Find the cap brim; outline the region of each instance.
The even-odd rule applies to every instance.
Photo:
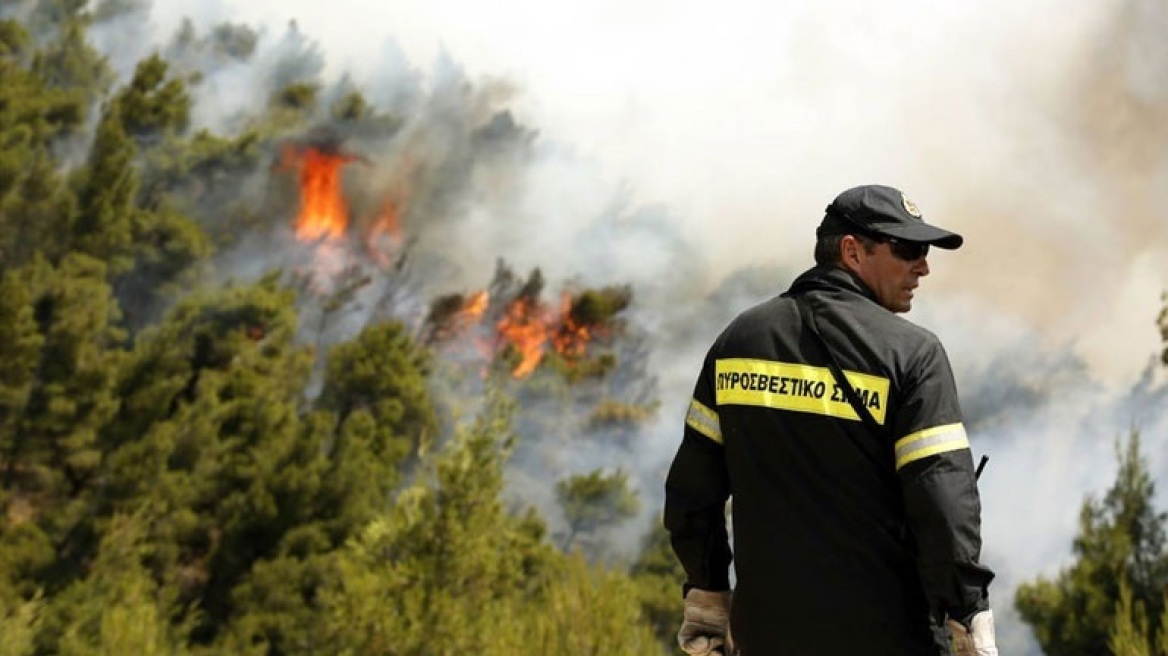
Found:
[[[952,250],[958,249],[964,241],[962,236],[926,223],[921,222],[909,224],[883,224],[872,227],[877,231],[888,236],[914,242],[927,243],[943,249]]]

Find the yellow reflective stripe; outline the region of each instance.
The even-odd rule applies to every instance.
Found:
[[[857,421],[861,421],[828,368],[766,360],[748,359],[724,359],[716,361],[716,401],[718,405],[748,405],[810,413]],[[884,425],[890,382],[887,378],[850,371],[843,372],[865,406],[878,424]]]
[[[695,399],[692,399],[686,418],[686,424],[703,435],[720,444],[723,442],[719,419],[715,412]]]
[[[962,423],[955,423],[928,428],[908,435],[895,442],[896,470],[912,462],[925,457],[951,451],[969,448],[969,444],[966,432]]]

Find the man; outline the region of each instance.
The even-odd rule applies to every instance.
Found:
[[[740,314],[716,340],[706,357],[685,422],[684,436],[666,481],[665,523],[675,552],[687,572],[685,616],[678,640],[688,654],[730,653],[730,635],[743,656],[923,655],[956,653],[997,656],[987,590],[994,573],[980,563],[980,502],[973,463],[948,358],[935,335],[895,315],[909,311],[920,279],[929,273],[929,245],[954,250],[964,238],[924,222],[917,207],[896,188],[871,185],[847,190],[834,199],[817,231],[816,266],[798,277],[786,293]],[[737,583],[731,608],[728,573],[731,557],[725,518],[726,501],[731,496]]]

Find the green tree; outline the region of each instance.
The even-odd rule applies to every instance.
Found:
[[[188,18],[184,18],[163,55],[168,61],[186,63],[203,57],[213,66],[228,60],[247,61],[254,53],[260,36],[255,29],[243,24],[222,23],[214,27],[208,36],[200,37],[193,22]]]
[[[189,125],[191,104],[191,98],[182,79],[168,78],[168,64],[160,55],[155,54],[139,62],[131,82],[116,95],[116,102],[119,108],[123,131],[139,139],[154,139],[170,133],[183,133]]]
[[[187,98],[174,99],[172,93],[185,94],[180,83],[175,92],[170,82],[155,90],[165,73],[165,63],[155,57],[143,63],[131,84],[117,100],[107,104],[97,131],[79,196],[79,214],[73,230],[76,248],[106,262],[129,325],[136,328],[143,324],[159,301],[177,291],[175,285],[192,282],[183,277],[211,251],[208,238],[192,220],[163,204],[164,198],[153,199],[159,206],[145,209],[139,205],[140,177],[135,162],[139,151],[128,134],[126,125],[139,132],[177,129],[175,113],[185,112]]]
[[[86,31],[90,18],[84,11],[87,0],[40,0],[28,22],[35,34],[46,30],[53,35],[33,56],[32,69],[49,87],[60,89],[76,94],[84,106],[91,106],[107,93],[115,78],[115,74],[107,59],[88,43]]]
[[[279,285],[277,276],[270,276],[253,285],[194,295],[178,304],[160,327],[144,332],[120,382],[124,408],[105,435],[109,456],[100,517],[143,511],[148,520],[147,542],[151,549],[149,566],[178,590],[182,603],[196,603],[204,612],[192,635],[199,642],[211,641],[235,612],[230,595],[257,561],[278,553],[281,541],[313,510],[309,502],[319,482],[321,436],[305,430],[300,417],[312,360],[311,351],[294,343],[296,324],[293,294]]]
[[[580,537],[598,538],[600,532],[634,516],[640,507],[635,492],[629,489],[627,473],[620,469],[607,473],[602,468],[586,474],[570,476],[556,484],[556,495],[569,529],[564,540],[564,549],[569,551]]]
[[[123,128],[119,107],[115,104],[106,104],[89,156],[84,183],[79,193],[80,209],[73,236],[77,250],[107,263],[111,276],[120,275],[130,270],[133,264],[134,226],[139,179],[132,163],[137,150]]]
[[[115,518],[105,532],[95,561],[86,577],[74,583],[49,602],[40,636],[41,650],[68,656],[112,656],[124,654],[140,654],[144,656],[180,655],[185,653],[187,625],[171,593],[159,588],[142,563],[147,550],[139,518],[120,516]],[[179,616],[178,621],[172,620],[172,615]]]
[[[685,572],[670,545],[668,532],[664,529],[663,518],[659,515],[654,518],[651,529],[643,540],[639,554],[630,571],[644,615],[652,627],[663,649],[670,653],[679,653],[676,638],[684,608],[682,585],[686,578]]]
[[[29,152],[12,194],[0,202],[0,271],[27,265],[34,257],[43,257],[50,263],[58,264],[68,251],[68,240],[60,238],[70,232],[77,213],[76,197],[56,170],[57,163],[51,157],[46,149],[37,149]]]
[[[133,267],[114,281],[115,289],[129,327],[136,328],[151,322],[166,304],[197,283],[200,274],[205,273],[201,266],[212,252],[210,239],[192,218],[167,205],[155,209],[135,211],[132,249]]]
[[[32,40],[26,29],[17,21],[11,19],[0,19],[0,58],[11,60],[22,56],[27,52]]]
[[[82,102],[76,94],[49,87],[44,81],[29,71],[20,56],[31,39],[21,25],[12,21],[0,21],[0,52],[7,50],[9,55],[0,54],[0,271],[26,265],[38,251],[55,263],[63,256],[66,246],[61,236],[69,232],[74,213],[74,199],[57,172],[58,163],[50,151],[56,139],[80,128],[85,116]]]
[[[15,332],[19,345],[10,345],[17,371],[10,401],[9,433],[3,434],[5,461],[4,490],[30,504],[33,515],[65,552],[71,548],[66,537],[85,508],[85,496],[102,459],[97,436],[120,406],[114,383],[123,357],[124,332],[118,326],[119,312],[106,281],[104,264],[82,255],[68,255],[56,269],[41,260],[9,275],[27,290],[26,304],[21,309],[19,292],[7,296],[16,308]],[[36,324],[36,333],[28,332],[28,307]],[[30,379],[27,368],[30,357],[36,359]]]
[[[508,421],[514,404],[492,390],[473,425],[458,430],[453,440],[428,463],[417,483],[402,491],[392,509],[349,542],[340,564],[340,573],[320,599],[335,653],[416,655],[473,653],[482,656],[526,654],[637,654],[653,648],[654,636],[642,622],[632,583],[622,573],[591,568],[580,557],[558,554],[544,539],[544,524],[531,513],[517,517],[506,512],[503,501],[503,463],[512,443]]]
[[[1120,581],[1120,597],[1116,607],[1116,617],[1109,636],[1109,645],[1113,656],[1168,656],[1168,608],[1161,613],[1157,629],[1152,627],[1150,620],[1155,619],[1148,615],[1142,602],[1133,598],[1132,590],[1126,579]]]
[[[0,643],[0,656],[30,656],[35,653],[35,637],[39,627],[41,614],[43,607],[43,600],[38,598],[33,600],[10,605],[0,598],[0,636],[4,636]]]
[[[345,433],[347,424],[355,420],[377,426],[376,433],[369,436],[372,455],[395,466],[406,455],[434,437],[437,430],[437,421],[430,401],[427,378],[430,365],[430,354],[415,344],[400,322],[388,322],[367,327],[353,341],[336,345],[329,354],[325,382],[316,407],[335,415],[340,436]]]
[[[316,404],[317,409],[306,417],[305,433],[312,436],[311,447],[317,458],[312,469],[301,474],[299,484],[283,493],[300,509],[298,523],[286,533],[272,556],[259,561],[231,595],[237,609],[223,644],[232,652],[249,645],[264,644],[271,654],[332,652],[331,640],[321,631],[317,599],[324,584],[338,576],[336,550],[392,505],[393,494],[400,482],[402,464],[436,433],[436,420],[427,388],[429,355],[411,340],[400,323],[392,322],[368,326],[353,341],[336,345],[329,354],[323,391]],[[280,475],[288,477],[290,469],[284,466]]]
[[[24,279],[15,272],[7,272],[0,281],[0,360],[7,365],[0,370],[0,441],[0,449],[5,455],[5,469],[4,473],[5,489],[9,486],[15,471],[14,453],[16,449],[15,438],[21,419],[25,417],[27,407],[35,381],[37,365],[45,338],[40,331],[35,318],[32,297]]]
[[[1102,499],[1087,498],[1081,510],[1079,533],[1072,544],[1076,561],[1052,580],[1041,577],[1016,589],[1015,604],[1024,620],[1031,626],[1045,653],[1063,656],[1095,656],[1106,653],[1116,619],[1116,608],[1121,599],[1121,581],[1130,586],[1132,599],[1152,617],[1158,617],[1165,609],[1164,589],[1168,581],[1168,556],[1165,552],[1165,513],[1156,511],[1152,504],[1154,485],[1139,447],[1139,433],[1133,431],[1124,447],[1116,446],[1119,467],[1115,483]]]
[[[201,224],[213,229],[223,223],[223,218],[216,215],[223,210],[221,196],[234,200],[238,197],[240,180],[253,173],[262,160],[260,135],[252,130],[232,138],[222,137],[201,129],[188,139],[168,138],[146,152],[146,164],[142,174],[142,204],[147,207],[157,207],[172,198],[201,219]],[[225,240],[239,235],[216,234],[216,239]]]

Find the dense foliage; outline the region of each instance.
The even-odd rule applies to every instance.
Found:
[[[249,60],[258,35],[247,28],[226,24],[201,37],[187,22],[166,51],[149,56],[121,83],[87,31],[139,9],[139,3],[126,1],[36,0],[9,4],[0,14],[0,362],[0,654],[640,654],[664,651],[680,611],[680,571],[662,552],[660,528],[650,530],[644,560],[625,564],[577,547],[580,540],[630,518],[638,505],[622,474],[585,473],[564,479],[560,494],[572,536],[565,544],[549,535],[549,521],[534,507],[513,507],[504,486],[508,459],[521,442],[515,426],[539,421],[532,404],[560,408],[559,431],[591,431],[598,407],[608,407],[608,433],[644,420],[656,407],[651,396],[617,406],[605,377],[619,365],[613,351],[591,360],[580,351],[548,358],[528,384],[513,380],[509,352],[486,374],[441,361],[415,328],[382,310],[342,338],[327,332],[331,321],[371,276],[327,293],[307,293],[304,280],[279,269],[243,281],[223,282],[214,257],[278,215],[290,220],[296,197],[276,165],[282,147],[325,124],[335,133],[394,134],[402,120],[374,106],[355,88],[332,94],[314,79],[312,51],[303,47],[278,64],[269,102],[222,134],[192,126],[193,92],[207,63]],[[626,289],[581,290],[570,311],[577,324],[607,322],[632,302]],[[487,124],[464,126],[487,153],[529,138],[514,125],[490,116]],[[450,168],[447,180],[470,173]]]

